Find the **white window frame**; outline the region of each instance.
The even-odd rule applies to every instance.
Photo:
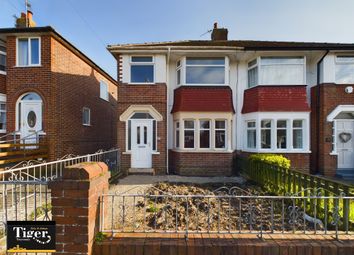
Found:
[[[5,61],[7,57],[7,53],[3,51],[0,50],[0,55],[4,55],[5,57]],[[0,74],[6,75],[7,74],[6,71],[4,71],[0,70]],[[5,64],[5,69],[6,67],[6,62]]]
[[[228,127],[228,123],[226,119],[215,119],[213,123],[214,123],[214,130],[213,134],[214,140],[214,149],[217,150],[226,150],[228,146],[227,141],[228,143],[228,131],[227,133]],[[216,145],[216,131],[224,131],[225,133],[225,148],[217,148]],[[216,128],[216,122],[218,121],[223,121],[225,124],[225,128]]]
[[[32,67],[41,66],[41,37],[18,37],[16,40],[16,67]],[[22,39],[27,39],[28,45],[28,65],[20,65],[19,62],[19,40],[21,40]],[[39,63],[37,64],[32,64],[31,53],[31,42],[30,44],[31,39],[38,39],[39,45]]]
[[[198,144],[197,148],[201,150],[207,150],[211,149],[211,139],[212,131],[211,133],[212,129],[212,121],[209,119],[199,119],[197,120],[198,126],[197,125],[198,133]],[[209,147],[201,148],[200,145],[200,135],[201,131],[209,131]],[[209,128],[201,128],[200,122],[202,121],[208,121],[209,123]]]
[[[87,107],[83,107],[82,110],[82,125],[85,126],[91,126],[91,112],[90,108]],[[88,113],[88,123],[85,123],[84,120],[85,120],[84,117],[85,111],[89,112]]]
[[[7,104],[6,95],[4,94],[0,94],[0,104],[5,104],[5,110],[1,110],[1,109],[0,107],[0,112],[3,113],[5,113],[6,116],[7,108],[6,110]],[[4,129],[0,129],[0,133],[6,133],[6,128]],[[5,126],[7,126],[7,118],[5,117],[6,119]]]
[[[289,120],[287,119],[277,119],[277,121],[275,122],[276,136],[275,135],[276,140],[275,141],[276,145],[276,149],[281,150],[285,150],[289,149],[289,144],[292,144],[292,141],[289,141],[289,134],[290,130],[292,133],[292,129],[289,128]],[[278,131],[281,130],[285,130],[286,136],[286,147],[284,148],[278,148]],[[278,122],[280,121],[285,121],[286,126],[285,127],[278,127]]]
[[[176,82],[177,86],[224,86],[228,86],[229,84],[229,58],[225,56],[220,56],[217,58],[223,58],[225,59],[224,70],[224,82],[223,84],[219,83],[215,84],[209,83],[187,83],[186,78],[187,67],[189,66],[200,67],[213,67],[215,66],[220,67],[223,65],[187,65],[187,58],[191,57],[195,57],[193,56],[186,56],[178,60],[179,61],[181,62],[181,65],[177,67],[177,62],[176,65]],[[181,81],[179,85],[177,82],[177,71],[180,70],[181,72]],[[218,57],[216,56],[212,56],[214,57],[210,57],[211,58]],[[208,57],[205,57],[205,59],[208,59]]]
[[[279,58],[303,58],[303,82],[300,84],[290,84],[293,85],[306,85],[306,66],[307,68],[306,56],[297,55],[291,56],[293,55],[281,56],[272,56],[266,55],[262,56],[259,56],[255,58],[249,59],[251,60],[247,62],[247,66],[248,68],[247,71],[247,88],[252,88],[258,86],[263,86],[282,85],[290,85],[281,83],[277,84],[264,84],[264,83],[261,79],[261,74],[262,66],[261,59],[264,58],[270,57]],[[248,75],[248,71],[253,68],[254,68],[256,67],[258,68],[257,73],[257,84],[253,86],[249,86]],[[248,65],[250,63],[255,60],[256,60],[256,64],[255,64],[250,67],[249,68]],[[289,65],[287,64],[282,64],[285,65]],[[291,65],[293,64],[288,64]]]
[[[350,64],[354,65],[354,61],[340,61],[339,58],[344,57],[350,57],[354,58],[354,55],[350,55],[351,54],[347,55],[336,55],[335,60],[335,69],[334,67],[335,75],[335,83],[338,84],[353,84],[353,82],[344,83],[342,82],[338,82],[337,75],[337,73],[336,69],[337,65],[346,65]]]
[[[242,149],[244,151],[251,152],[274,153],[310,153],[310,117],[308,112],[277,112],[276,116],[271,112],[256,112],[256,113],[243,114],[244,123],[243,125],[245,132]],[[287,149],[277,148],[277,120],[287,120]],[[261,120],[271,120],[272,124],[271,131],[271,148],[261,148],[261,130],[264,128],[261,128]],[[300,120],[302,121],[302,148],[293,148],[293,121]],[[256,148],[248,148],[247,123],[252,121],[256,121]]]
[[[181,130],[180,121],[174,121],[175,132],[174,133],[174,147],[178,149],[181,147],[180,140],[181,134]],[[179,134],[178,139],[177,136],[177,131]],[[177,144],[177,140],[178,142],[178,147]]]
[[[155,57],[150,55],[131,55],[129,59],[129,69],[130,77],[129,84],[135,84],[137,85],[142,84],[140,85],[149,84],[155,84],[156,74],[156,68]],[[132,78],[131,67],[134,66],[142,66],[144,65],[152,65],[153,67],[153,81],[149,82],[132,82]],[[134,62],[132,61],[133,57],[150,57],[152,58],[152,62]]]
[[[109,101],[109,94],[108,83],[102,80],[100,82],[100,98],[106,101]],[[104,96],[102,92],[102,87],[104,87],[105,85],[105,87]]]
[[[291,139],[292,137],[291,144],[291,149],[298,150],[299,150],[303,149],[304,145],[304,120],[302,119],[292,119],[291,122]],[[301,130],[302,136],[302,148],[294,148],[294,143],[293,141],[294,137],[293,132],[294,134],[294,130]],[[294,127],[294,124],[293,126],[294,121],[302,121],[302,126],[300,127]]]
[[[183,148],[186,150],[192,150],[196,149],[197,145],[196,141],[197,139],[196,140],[197,135],[196,137],[197,130],[196,123],[199,123],[194,119],[184,119],[183,122]],[[185,145],[185,131],[193,131],[194,133],[194,140],[193,138],[194,142],[193,148],[186,148]],[[192,121],[194,123],[193,128],[186,128],[185,125],[185,121]]]
[[[255,120],[247,120],[246,123],[246,145],[244,145],[248,148],[246,149],[257,149],[257,121]],[[248,131],[252,131],[251,130],[255,131],[256,135],[256,140],[255,147],[249,147],[248,144],[249,144],[248,141]],[[253,123],[255,124],[254,127],[250,127],[249,128],[248,123]]]

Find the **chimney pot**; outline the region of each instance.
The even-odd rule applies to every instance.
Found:
[[[228,40],[228,30],[225,28],[218,28],[217,22],[215,22],[214,25],[214,29],[212,30],[211,39],[211,40],[215,41],[220,40]]]
[[[32,20],[33,16],[33,12],[29,10],[27,12],[27,18],[30,20]]]

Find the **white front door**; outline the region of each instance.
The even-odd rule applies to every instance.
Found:
[[[352,120],[339,120],[337,121],[336,122],[336,138],[337,142],[338,162],[338,169],[354,169],[354,121]]]
[[[36,143],[37,141],[37,137],[36,132],[42,130],[42,101],[34,100],[30,100],[32,101],[21,101],[20,108],[20,128],[21,138],[26,138],[21,142],[28,143]]]
[[[131,168],[152,168],[152,120],[149,119],[143,120],[134,119],[136,120],[131,120],[131,143],[132,141],[131,148]]]

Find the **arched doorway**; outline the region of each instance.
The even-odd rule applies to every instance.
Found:
[[[42,99],[37,93],[33,92],[29,92],[19,97],[17,104],[16,110],[17,122],[17,129],[20,133],[20,137],[25,140],[22,142],[29,143],[35,143],[37,140],[38,132],[42,130],[42,114],[43,108],[42,110],[43,104]]]

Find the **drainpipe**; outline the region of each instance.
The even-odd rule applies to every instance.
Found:
[[[319,172],[319,166],[320,162],[319,158],[320,144],[319,142],[320,138],[320,100],[321,100],[320,93],[321,92],[320,87],[320,79],[321,75],[320,70],[320,65],[323,61],[323,60],[327,55],[329,52],[329,50],[326,51],[326,52],[317,63],[317,89],[316,87],[317,92],[316,95],[317,101],[316,116],[317,114],[316,125],[316,136],[317,146],[315,172],[312,174],[318,174]]]
[[[168,47],[168,50],[166,62],[166,174],[169,174],[169,149],[168,151],[169,145],[169,124],[168,126],[169,120],[169,108],[169,89],[168,85],[169,81],[169,64],[171,49],[172,48]]]

